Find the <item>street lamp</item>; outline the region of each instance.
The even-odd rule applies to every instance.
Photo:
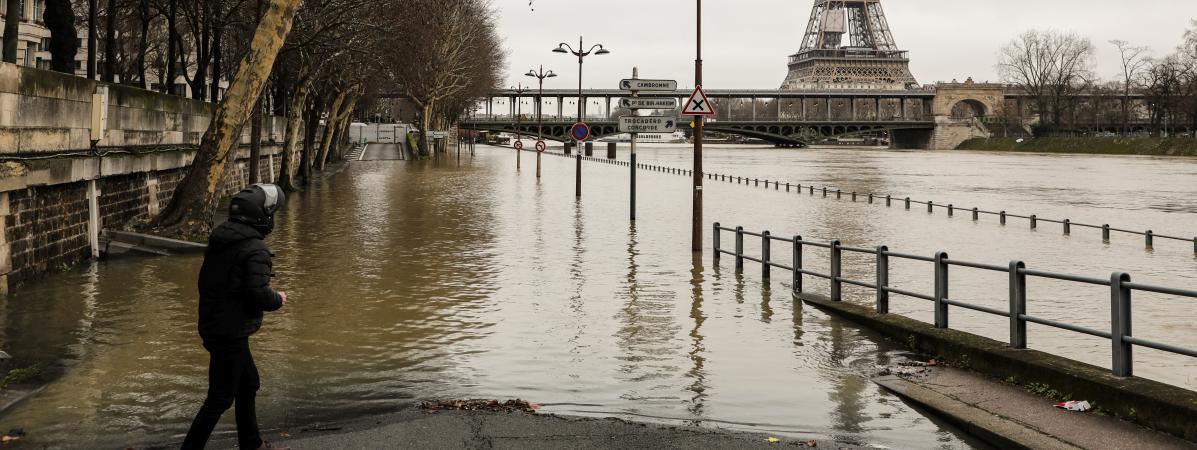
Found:
[[[611,53],[601,44],[597,44],[584,52],[581,50],[584,46],[581,35],[579,38],[579,47],[575,49],[566,43],[560,43],[558,47],[552,51],[555,53],[571,54],[577,57],[579,66],[578,79],[578,123],[583,123],[583,112],[582,89],[583,62],[585,57],[592,54],[597,55],[603,55]],[[581,173],[582,149],[583,141],[579,139],[574,139],[578,146],[578,150],[576,162],[576,196],[581,198]]]
[[[542,110],[543,104],[543,86],[545,78],[550,78],[558,76],[551,70],[545,72],[542,64],[537,71],[529,70],[526,76],[537,78],[539,83],[536,109],[538,126],[538,146],[543,140]],[[536,154],[537,160],[536,173],[536,177],[540,179],[541,173],[541,153],[538,148]]]
[[[521,137],[520,128],[521,112],[520,107],[523,102],[519,98],[529,89],[521,85],[523,84],[517,84],[517,87],[509,88],[516,93],[517,98],[512,100],[515,107],[516,115],[513,121],[516,133],[516,143],[521,143]],[[520,168],[521,164],[521,157],[522,151],[517,147],[517,172]]]

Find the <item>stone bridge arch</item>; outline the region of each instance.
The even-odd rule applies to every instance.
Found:
[[[932,112],[937,117],[945,117],[957,119],[970,119],[976,117],[986,117],[1000,115],[1005,102],[1004,91],[1004,86],[997,83],[976,83],[970,78],[964,82],[940,83],[936,85],[935,97],[932,102]]]

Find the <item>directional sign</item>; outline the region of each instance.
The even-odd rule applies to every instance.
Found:
[[[546,148],[546,143],[542,140],[538,140],[535,145],[535,148],[537,152],[544,152]]]
[[[623,79],[620,83],[620,89],[627,91],[642,91],[671,92],[677,90],[677,82],[673,80],[659,80],[637,79]]]
[[[620,118],[619,130],[622,132],[635,133],[672,133],[676,131],[676,117],[634,116],[625,116]]]
[[[523,148],[523,144],[521,140],[517,140],[514,144],[514,148],[518,150],[522,150]]]
[[[682,110],[682,115],[709,116],[715,116],[714,108],[702,90],[701,86],[697,86],[689,98]]]
[[[624,98],[620,100],[619,106],[623,108],[632,109],[676,109],[678,104],[676,99],[670,98]]]
[[[436,139],[443,139],[447,137],[447,132],[443,131],[433,131],[429,132],[429,137]]]
[[[570,134],[575,140],[580,141],[584,141],[588,138],[590,134],[590,130],[589,126],[584,123],[579,122],[574,124],[571,128]]]

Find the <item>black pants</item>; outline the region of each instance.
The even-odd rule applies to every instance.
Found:
[[[255,400],[257,391],[260,386],[260,379],[249,348],[248,337],[233,340],[213,342],[205,341],[204,346],[210,354],[209,377],[209,386],[206,399],[198,412],[182,445],[182,449],[203,449],[223,413],[236,404],[235,414],[239,447],[243,449],[258,449],[262,444],[256,417]]]

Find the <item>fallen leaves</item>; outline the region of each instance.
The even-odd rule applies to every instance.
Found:
[[[426,412],[431,412],[451,410],[464,411],[513,412],[525,412],[534,413],[542,406],[518,399],[509,400],[502,402],[491,399],[459,399],[455,400],[427,401],[420,404],[419,409]]]

